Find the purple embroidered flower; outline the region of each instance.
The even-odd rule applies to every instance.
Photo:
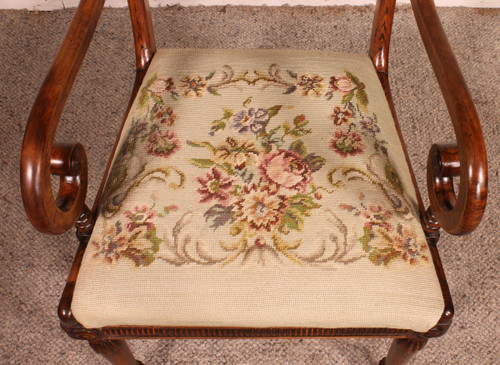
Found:
[[[361,126],[361,129],[367,134],[373,136],[375,136],[375,134],[380,132],[380,129],[373,118],[367,117],[366,117],[359,122]]]
[[[233,186],[233,179],[229,176],[223,176],[222,172],[215,167],[213,167],[210,172],[203,176],[197,177],[197,181],[200,183],[201,187],[197,191],[200,195],[200,203],[206,203],[212,200],[214,200],[221,204],[225,206],[229,205],[231,202],[231,196],[230,191]]]
[[[333,151],[337,153],[343,157],[352,156],[363,153],[365,146],[362,140],[362,136],[356,132],[352,132],[336,131],[332,137],[329,142],[329,146]]]
[[[180,148],[180,143],[173,131],[166,131],[164,132],[157,132],[151,135],[148,139],[149,145],[147,150],[149,154],[161,157],[167,158],[174,153]]]
[[[308,163],[304,161],[300,155],[292,151],[281,150],[279,151],[271,152],[263,156],[263,160],[259,168],[265,180],[269,182],[285,189],[292,193],[297,192],[303,193],[305,190],[307,185],[312,179],[312,172]]]
[[[266,126],[269,121],[269,115],[266,109],[262,108],[249,108],[251,109],[241,111],[235,114],[232,119],[232,123],[231,127],[235,129],[240,133],[250,131],[255,134],[257,134]]]

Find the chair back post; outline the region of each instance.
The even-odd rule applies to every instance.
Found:
[[[369,51],[369,55],[378,73],[379,72],[388,73],[388,63],[390,40],[394,13],[396,0],[377,0],[374,17]]]
[[[150,9],[148,0],[128,0],[130,14],[133,30],[135,47],[136,61],[136,68],[138,72],[146,70],[152,58],[156,51],[156,46]]]

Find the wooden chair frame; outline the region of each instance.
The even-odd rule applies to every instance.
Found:
[[[87,340],[92,348],[113,364],[137,364],[125,341],[134,338],[251,338],[330,337],[387,337],[394,338],[387,357],[379,363],[388,365],[403,364],[425,345],[428,339],[444,334],[450,326],[454,311],[450,294],[436,246],[441,228],[452,234],[463,234],[471,232],[480,223],[486,203],[487,189],[487,167],[484,141],[475,107],[438,17],[433,0],[411,0],[420,33],[446,103],[456,135],[456,144],[435,144],[429,151],[427,180],[431,206],[426,210],[417,189],[418,203],[422,224],[426,234],[444,297],[445,309],[438,323],[426,333],[386,328],[345,328],[335,329],[313,328],[229,328],[124,326],[86,329],[75,320],[71,311],[71,303],[76,280],[84,252],[92,230],[104,184],[103,180],[92,209],[85,205],[87,182],[87,163],[85,151],[81,144],[61,144],[52,142],[66,101],[92,38],[105,0],[82,0],[62,45],[43,84],[32,109],[24,138],[21,162],[21,189],[26,212],[32,224],[39,230],[46,233],[59,234],[67,231],[76,225],[77,236],[80,242],[61,300],[58,311],[62,327],[71,338]],[[391,31],[396,0],[377,0],[369,51],[388,100],[401,139],[388,81],[388,60]],[[128,0],[134,36],[136,61],[136,77],[127,113],[136,95],[156,49],[150,10],[147,0]],[[55,200],[51,188],[51,175],[60,176],[60,187]],[[456,195],[453,186],[453,177],[460,177],[460,188]],[[111,158],[106,170],[107,175],[111,162]]]

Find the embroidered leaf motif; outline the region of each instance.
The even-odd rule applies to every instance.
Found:
[[[282,107],[282,105],[276,105],[272,107],[268,109],[267,110],[269,119],[270,118],[271,118],[278,114],[278,113]]]
[[[203,159],[193,158],[189,161],[194,165],[201,168],[209,168],[215,163],[211,160],[209,159]]]
[[[342,99],[342,104],[346,104],[350,102],[352,99],[354,95],[354,92],[352,92],[350,93],[346,95],[345,94],[343,98]]]
[[[303,141],[301,140],[296,140],[291,144],[289,149],[294,152],[301,156],[301,157],[305,157],[307,153],[307,150],[305,145]]]
[[[141,92],[141,94],[139,98],[139,107],[142,108],[146,105],[149,99],[149,96],[145,88],[143,88]]]
[[[205,80],[209,80],[214,76],[215,72],[216,71],[213,71],[209,73],[205,78]]]
[[[365,90],[364,91],[364,84],[361,84],[363,87],[362,89],[361,86],[360,86],[356,93],[356,97],[359,102],[362,106],[367,106],[368,104],[368,97]]]
[[[295,210],[291,209],[287,209],[281,219],[281,224],[279,228],[279,231],[285,234],[288,234],[290,230],[295,230],[301,232],[303,225],[303,219],[301,215]]]
[[[229,222],[234,224],[235,219],[233,210],[234,206],[232,205],[226,207],[220,204],[216,204],[208,209],[204,214],[206,221],[210,223],[209,227],[215,230],[221,226],[222,226]]]
[[[350,72],[346,70],[345,69],[346,76],[350,78],[356,85],[359,85],[361,83],[359,79]]]
[[[322,206],[314,202],[312,197],[308,195],[302,194],[296,194],[289,199],[288,203],[289,207],[295,209],[305,216],[310,216],[310,210],[318,208]]]
[[[324,165],[326,161],[326,159],[313,153],[311,153],[306,156],[305,155],[304,161],[308,163],[310,167],[312,172],[315,172],[321,169]]]
[[[290,135],[294,137],[300,137],[305,135],[311,133],[310,129],[303,128],[310,122],[306,119],[305,115],[302,114],[297,116],[294,119],[294,125],[293,130],[288,122],[283,123],[284,137],[287,135]]]
[[[298,86],[292,85],[294,86],[290,86],[284,93],[285,94],[291,94],[296,91],[297,87]]]
[[[298,231],[302,230],[304,221],[303,216],[311,216],[311,210],[321,207],[321,205],[314,202],[312,197],[304,194],[297,194],[291,197],[288,201],[288,207],[285,211],[281,219],[280,231],[286,234],[292,229]]]
[[[220,120],[216,120],[212,122],[212,125],[210,131],[210,135],[214,136],[213,135],[220,130],[224,130],[226,126],[225,120],[221,119]]]
[[[201,142],[189,141],[188,139],[187,143],[189,146],[194,147],[204,147],[208,149],[212,152],[216,152],[216,148],[209,142]]]
[[[218,91],[214,88],[210,86],[210,87],[207,88],[207,92],[208,91],[212,94],[218,96],[222,95],[221,94],[217,92]]]
[[[287,72],[290,76],[291,77],[295,79],[297,79],[298,76],[297,73],[294,72],[290,70],[287,70]]]
[[[151,98],[153,99],[155,103],[160,104],[164,104],[164,103],[163,99],[159,96],[152,94],[151,93]]]

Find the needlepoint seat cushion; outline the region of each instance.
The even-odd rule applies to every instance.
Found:
[[[125,124],[101,200],[98,218],[80,268],[72,304],[73,316],[87,328],[124,325],[240,327],[398,328],[424,332],[435,326],[444,310],[444,303],[433,260],[419,221],[414,187],[394,121],[372,62],[367,56],[315,51],[239,50],[160,50],[154,57]]]

